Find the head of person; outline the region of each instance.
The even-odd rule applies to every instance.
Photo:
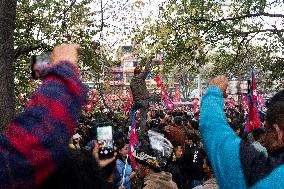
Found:
[[[272,153],[279,149],[284,147],[284,96],[284,89],[276,94],[271,98],[267,104],[266,124],[267,124],[266,128],[265,145],[269,153]]]
[[[187,145],[189,145],[198,144],[200,140],[199,136],[195,133],[193,132],[192,132],[186,135],[186,141],[185,141]]]
[[[102,188],[106,184],[104,175],[99,166],[97,162],[93,156],[91,152],[83,151],[79,151],[69,150],[63,158],[61,162],[58,166],[54,173],[45,180],[39,188],[42,189],[58,188],[65,189],[90,188]]]
[[[129,145],[127,140],[123,140],[122,142],[121,140],[121,143],[117,145],[119,157],[123,159],[126,159],[128,153],[128,149]]]
[[[189,123],[189,125],[190,129],[197,130],[199,129],[199,125],[198,121],[194,120],[191,120]]]
[[[182,117],[181,116],[178,116],[174,117],[174,125],[179,126],[183,125],[182,124]]]
[[[139,75],[141,73],[141,69],[140,66],[136,66],[138,67],[135,67],[134,72],[134,76]]]
[[[183,155],[183,145],[178,142],[174,142],[176,141],[172,142],[173,148],[173,152],[176,159],[176,160],[180,159]]]
[[[203,166],[203,170],[204,174],[207,179],[214,178],[214,173],[211,165],[208,158],[205,158],[204,161]]]
[[[145,136],[143,140],[147,140],[147,145],[141,145],[140,148],[136,149],[133,153],[134,156],[137,162],[139,172],[142,177],[146,176],[151,173],[156,173],[164,170],[166,167],[172,155],[173,151],[173,146],[171,142],[167,139],[160,133],[149,130],[146,138]]]
[[[252,132],[254,140],[260,142],[258,143],[264,144],[265,138],[265,130],[261,128],[259,128],[252,131]]]

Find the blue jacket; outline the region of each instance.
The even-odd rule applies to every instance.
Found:
[[[211,86],[203,97],[201,105],[200,130],[204,141],[205,150],[211,163],[220,188],[239,189],[249,188],[256,189],[264,188],[283,189],[284,187],[284,181],[283,177],[284,173],[284,152],[280,153],[276,156],[272,157],[266,157],[252,146],[241,140],[228,125],[224,111],[224,99],[221,90],[215,86]]]
[[[117,166],[117,170],[120,176],[121,180],[119,182],[115,183],[115,185],[117,188],[122,185],[123,179],[123,175],[125,166],[125,162],[119,159],[117,159],[116,162]],[[124,180],[124,185],[125,189],[131,189],[131,181],[129,177],[132,172],[132,167],[127,162],[126,169]]]

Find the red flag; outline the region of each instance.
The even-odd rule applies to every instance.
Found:
[[[169,96],[163,85],[161,85],[161,99],[165,98],[169,98],[167,97]]]
[[[162,82],[158,74],[156,74],[156,78],[157,86],[160,87],[162,86]]]
[[[179,86],[176,86],[174,100],[174,102],[180,102],[180,90]]]
[[[193,109],[194,113],[198,112],[199,108],[198,107],[198,102],[199,102],[197,98],[194,96],[193,103]]]
[[[249,100],[248,115],[246,128],[244,129],[248,132],[249,132],[255,129],[263,127],[262,126],[258,113],[257,102],[256,86],[256,82],[255,77],[253,71],[252,74],[252,78],[251,85],[248,86],[250,87],[248,91],[250,92],[248,94]]]
[[[248,108],[248,104],[246,96],[243,92],[241,97],[242,99],[242,108],[245,110],[249,109]]]
[[[131,92],[131,89],[128,97],[127,95],[127,100],[124,106],[124,112],[127,113],[131,107],[133,102],[132,90]]]
[[[265,105],[263,97],[259,95],[258,97],[257,95],[257,99],[259,107],[263,107]]]
[[[165,104],[167,108],[171,109],[175,109],[176,107],[169,98],[166,98],[165,100]]]
[[[161,101],[163,101],[164,102],[166,107],[170,109],[175,109],[176,107],[169,98],[169,95],[164,87],[160,78],[157,72],[156,76],[156,80],[158,88],[159,87],[161,87],[161,92],[160,97],[161,95]]]
[[[136,123],[135,116],[136,118],[136,113],[133,115],[131,128],[130,132],[129,145],[129,152],[128,150],[129,157],[131,161],[131,164],[133,169],[137,169],[137,166],[136,161],[132,153],[134,150],[136,148],[134,147],[138,145],[138,137],[136,131]]]
[[[85,108],[87,112],[91,111],[93,108],[93,101],[90,101],[86,106],[86,108]]]
[[[95,91],[92,95],[91,99],[90,100],[86,106],[85,109],[87,112],[92,110],[94,105],[94,100],[96,102],[98,100],[98,96],[97,98]]]

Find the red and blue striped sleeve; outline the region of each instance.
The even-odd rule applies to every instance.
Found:
[[[15,118],[6,128],[0,139],[0,188],[33,188],[39,186],[49,175],[53,173],[56,168],[60,163],[62,157],[66,152],[68,143],[79,118],[80,114],[80,109],[86,98],[87,90],[79,78],[79,73],[76,67],[67,62],[60,62],[49,69],[44,75],[44,79],[42,85],[33,93],[31,98],[24,111]]]

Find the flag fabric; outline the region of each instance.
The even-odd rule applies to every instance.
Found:
[[[162,83],[162,82],[157,72],[156,77],[157,86],[161,88],[161,92],[160,94],[161,100],[166,107],[173,110],[174,109],[176,109],[176,107],[171,100],[170,101],[169,95]]]
[[[258,97],[257,95],[257,100],[259,107],[263,107],[265,105],[263,97],[259,95]]]
[[[160,87],[162,86],[162,82],[158,74],[156,74],[156,78],[157,86]]]
[[[249,132],[253,130],[258,128],[262,128],[262,125],[259,117],[257,105],[257,95],[256,88],[257,90],[255,77],[253,71],[252,72],[252,76],[251,83],[249,83],[248,88],[248,103],[249,101],[247,123],[245,129],[245,131]]]
[[[133,101],[132,91],[131,88],[128,97],[127,95],[127,100],[124,106],[124,111],[126,115],[127,111],[128,113],[132,105]]]
[[[93,101],[91,101],[86,105],[85,109],[87,112],[91,111],[93,109],[93,105],[94,105]]]
[[[198,99],[194,96],[193,103],[193,109],[194,113],[198,112],[199,110],[199,104],[197,103],[199,103]]]
[[[136,127],[136,111],[132,117],[132,122],[130,132],[129,142],[129,146],[128,155],[131,162],[131,165],[133,169],[137,169],[137,164],[135,158],[132,153],[139,144],[137,132]]]
[[[246,111],[248,108],[248,103],[246,95],[245,95],[243,92],[241,97],[242,99],[242,108]]]
[[[177,85],[175,90],[174,101],[175,102],[180,102],[180,89],[178,85]]]
[[[88,112],[92,110],[93,110],[94,105],[95,104],[93,103],[98,101],[98,98],[95,92],[91,95],[93,96],[91,97],[89,102],[87,104],[85,108],[86,111]]]

